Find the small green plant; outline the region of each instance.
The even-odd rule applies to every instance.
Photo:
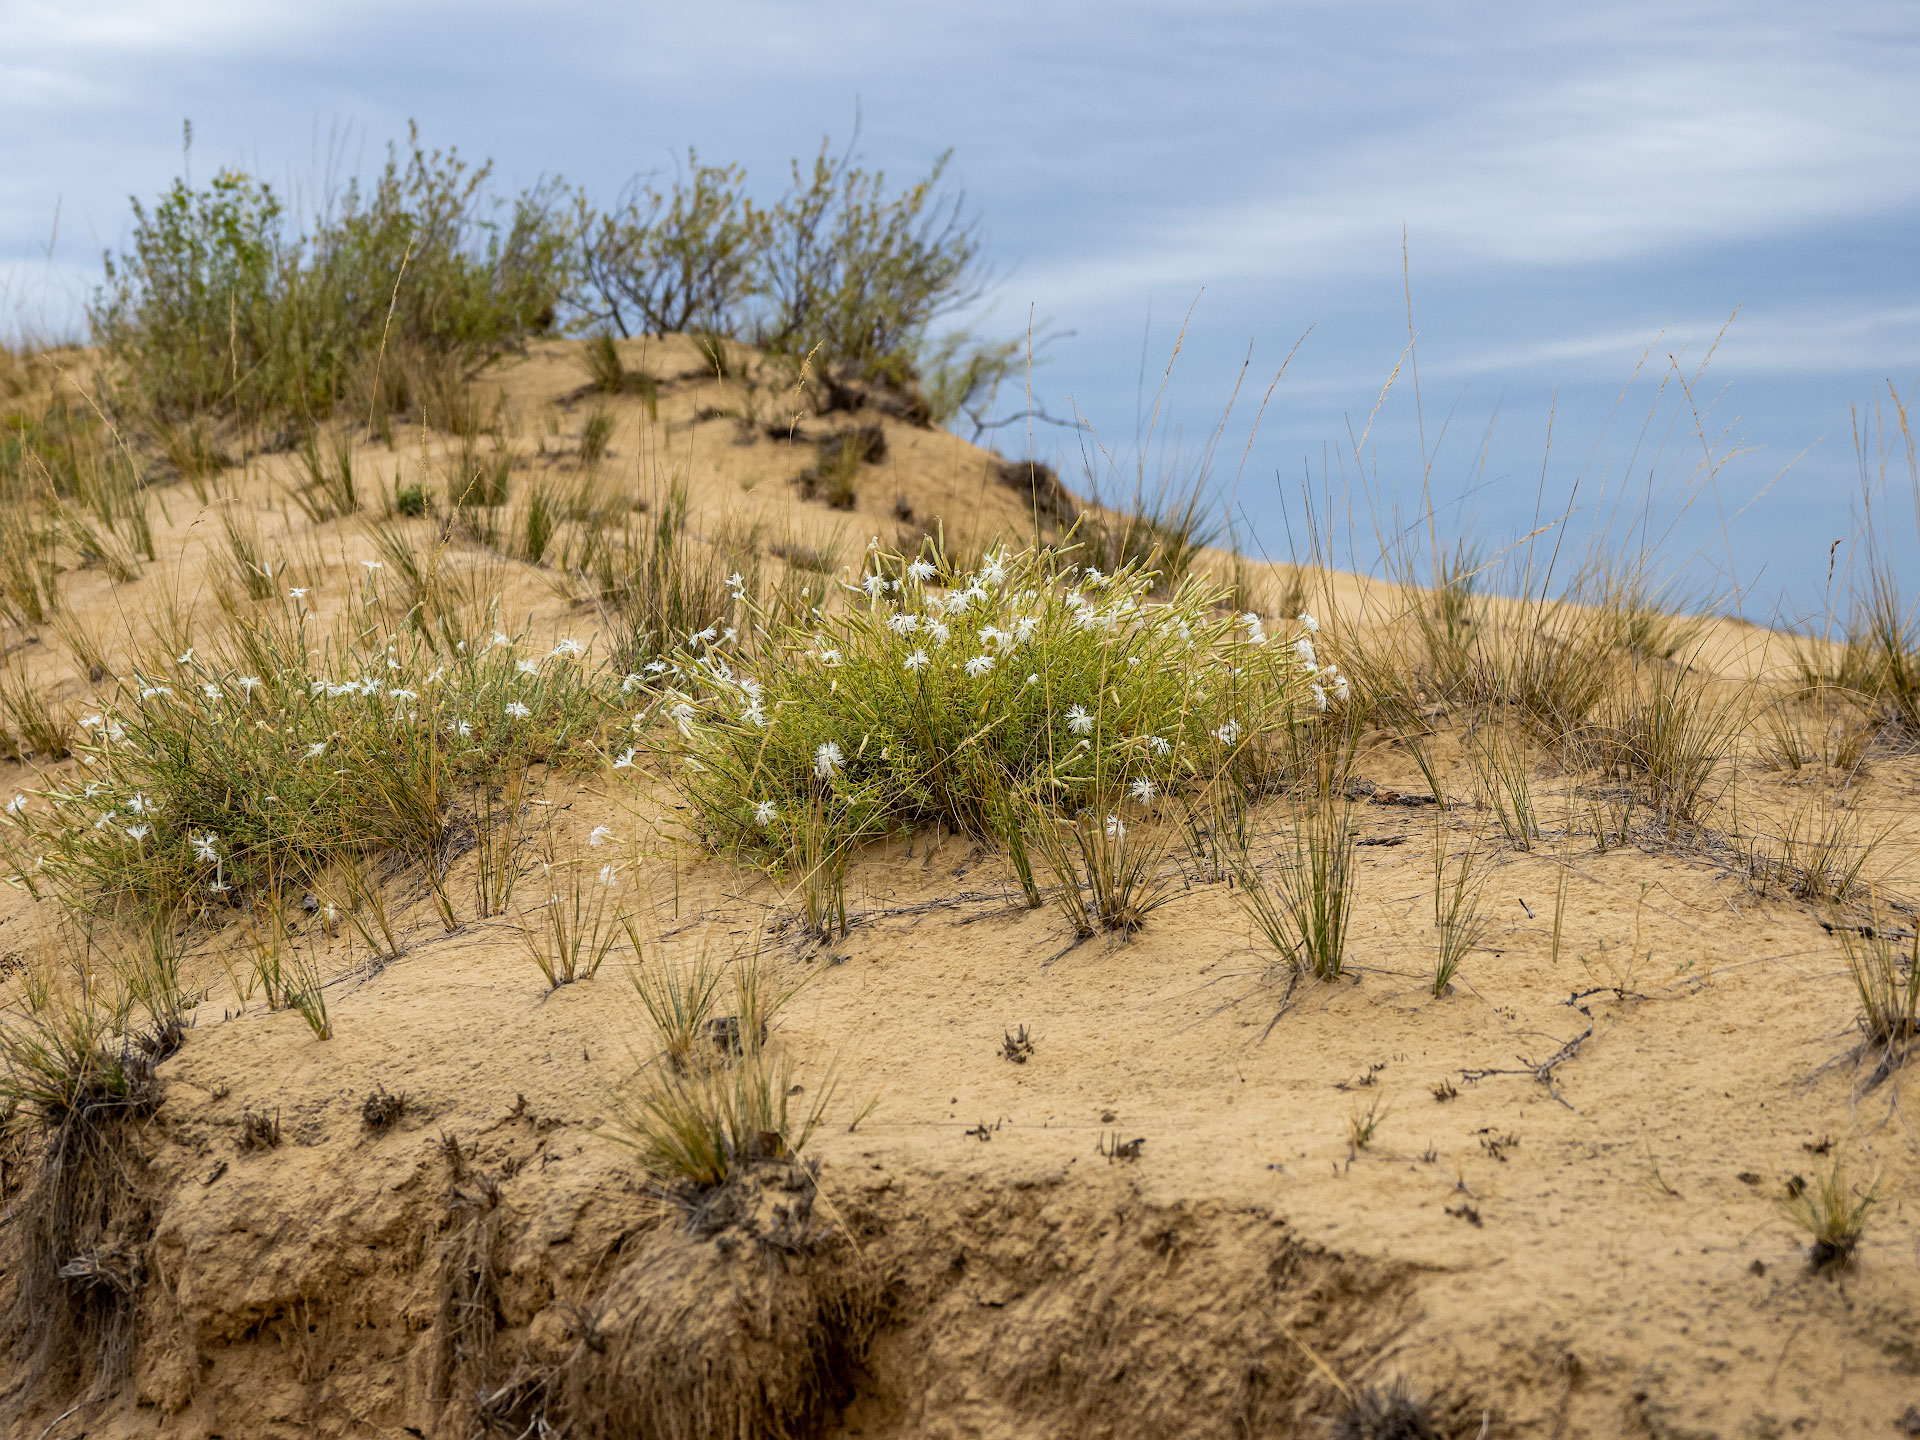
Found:
[[[1280,839],[1271,880],[1253,860],[1251,848],[1232,853],[1239,903],[1275,952],[1319,980],[1338,979],[1343,970],[1348,925],[1354,898],[1354,833],[1351,822],[1352,802],[1343,796],[1329,795],[1294,804],[1286,837]]]
[[[1068,822],[1042,809],[1030,815],[1028,829],[1054,879],[1059,902],[1079,939],[1093,935],[1095,926],[1126,936],[1141,928],[1149,914],[1173,896],[1169,878],[1160,871],[1168,840],[1162,827],[1126,822],[1117,808],[1102,815],[1095,808]]]
[[[550,857],[545,868],[552,887],[531,925],[524,910],[517,913],[523,942],[551,989],[594,976],[618,942],[621,932],[620,882],[616,865],[607,863],[590,872],[585,861],[554,862]]]
[[[659,1065],[635,1092],[615,1101],[613,1137],[635,1147],[647,1168],[662,1180],[704,1191],[724,1184],[756,1163],[790,1161],[800,1154],[818,1127],[835,1088],[830,1084],[818,1087],[796,1112],[789,1100],[796,1088],[793,1063],[754,1043],[734,1058],[702,1058],[685,1067]]]
[[[476,913],[481,919],[508,914],[514,888],[523,873],[519,850],[523,837],[526,773],[522,766],[507,764],[496,781],[487,778],[475,786],[471,808],[475,840],[475,891]]]
[[[0,715],[6,724],[6,744],[16,759],[23,760],[33,759],[44,763],[64,760],[69,756],[75,736],[74,716],[64,707],[47,698],[45,687],[34,685],[17,665],[0,665]]]
[[[1737,838],[1734,843],[1753,891],[1763,896],[1778,890],[1810,902],[1840,904],[1851,898],[1860,887],[1866,866],[1885,833],[1861,839],[1856,813],[1844,806],[1816,796],[1795,811],[1784,829],[1776,833],[1755,832]]]
[[[1786,1218],[1810,1237],[1809,1262],[1814,1270],[1850,1265],[1863,1233],[1867,1214],[1879,1199],[1877,1183],[1858,1195],[1845,1175],[1841,1158],[1836,1156],[1832,1168],[1809,1185],[1804,1182],[1790,1185],[1779,1205]]]
[[[788,1104],[799,1092],[792,1063],[769,1047],[770,1020],[794,991],[772,992],[758,947],[739,958],[733,968],[734,1015],[707,1020],[721,976],[702,959],[691,972],[669,979],[670,970],[635,982],[668,1056],[668,1062],[649,1068],[635,1088],[616,1099],[614,1137],[636,1148],[650,1171],[663,1180],[704,1190],[723,1184],[757,1163],[794,1161],[817,1128],[837,1088],[831,1074],[797,1114]],[[703,1047],[697,1039],[702,1020],[714,1043]],[[630,931],[640,966],[646,963],[637,933]]]
[[[1484,802],[1491,808],[1508,843],[1518,850],[1529,851],[1541,835],[1531,784],[1531,758],[1524,738],[1499,725],[1482,726],[1469,736],[1469,756]]]
[[[607,453],[614,427],[614,415],[608,408],[597,405],[590,411],[583,424],[579,446],[579,454],[583,463],[590,466],[598,463]]]
[[[351,446],[344,438],[335,438],[323,457],[318,429],[308,431],[299,452],[305,478],[289,488],[289,493],[307,518],[316,524],[355,513],[361,508],[353,465]]]
[[[425,486],[418,482],[401,485],[396,477],[394,488],[394,511],[400,515],[414,518],[426,516],[429,506],[428,496]]]
[[[1669,672],[1633,686],[1609,702],[1593,735],[1594,758],[1601,769],[1639,783],[1645,800],[1664,824],[1669,839],[1700,826],[1717,794],[1721,765],[1745,727],[1746,693],[1734,689],[1716,697],[1706,684],[1690,678],[1685,667],[1676,666]]]
[[[1881,1074],[1895,1066],[1906,1046],[1920,1035],[1920,934],[1900,938],[1898,927],[1890,927],[1888,916],[1876,914],[1868,924],[1859,925],[1836,912],[1830,925],[1840,942],[1862,1006],[1861,1024],[1869,1050],[1881,1052]]]
[[[1361,1109],[1357,1103],[1347,1119],[1347,1136],[1351,1148],[1356,1152],[1369,1146],[1379,1126],[1391,1112],[1382,1108],[1382,1096],[1376,1091],[1365,1108]]]
[[[1458,853],[1449,875],[1449,855],[1444,832],[1436,825],[1434,856],[1434,921],[1438,936],[1438,952],[1431,992],[1437,997],[1447,992],[1465,956],[1483,943],[1488,923],[1478,909],[1486,878],[1475,873],[1479,857],[1476,838],[1470,838]]]
[[[544,487],[536,487],[529,493],[524,518],[524,537],[520,555],[528,564],[539,565],[546,556],[558,523],[558,518],[553,500]]]
[[[669,1062],[682,1070],[694,1062],[696,1046],[706,1030],[725,972],[704,950],[689,966],[668,958],[658,944],[646,945],[632,916],[622,916],[621,924],[635,956],[629,974],[634,989],[654,1026]]]

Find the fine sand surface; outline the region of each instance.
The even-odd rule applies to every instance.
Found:
[[[807,1156],[818,1160],[817,1193],[789,1167],[773,1167],[730,1212],[690,1225],[607,1124],[622,1088],[653,1056],[649,1029],[620,963],[550,994],[510,918],[443,931],[419,882],[395,871],[406,953],[377,969],[346,936],[323,941],[333,1039],[233,994],[210,933],[189,954],[208,991],[141,1137],[154,1220],[130,1382],[82,1411],[12,1383],[13,1437],[538,1435],[540,1387],[603,1407],[606,1434],[708,1435],[754,1385],[795,1430],[861,1437],[1310,1436],[1330,1433],[1351,1392],[1400,1379],[1438,1400],[1435,1433],[1526,1437],[1892,1435],[1920,1404],[1920,1228],[1913,1067],[1874,1083],[1856,1057],[1858,1000],[1826,908],[1752,892],[1728,845],[1558,840],[1571,780],[1538,759],[1547,837],[1527,853],[1501,844],[1468,765],[1443,727],[1433,743],[1447,810],[1381,802],[1427,789],[1410,753],[1384,732],[1361,742],[1360,881],[1344,979],[1289,984],[1228,890],[1168,846],[1174,897],[1130,940],[1077,943],[1055,908],[1027,909],[1001,852],[931,828],[866,850],[849,872],[850,933],[827,945],[804,935],[780,883],[691,847],[661,777],[556,778],[543,794],[572,845],[603,824],[667,955],[750,950],[797,992],[774,1023],[804,1106],[834,1087]],[[764,546],[838,542],[837,565],[943,525],[955,543],[1027,531],[1028,504],[983,451],[887,416],[801,416],[803,438],[859,421],[884,425],[886,458],[865,469],[851,514],[800,498],[789,479],[812,458],[771,396],[757,426],[725,414],[739,387],[686,377],[663,388],[657,421],[623,398],[602,475],[639,495],[684,474],[701,533],[758,524]],[[1853,777],[1765,770],[1744,748],[1730,767],[1726,827],[1780,824],[1817,793],[1878,837],[1868,872],[1890,902],[1915,893],[1920,760],[1882,746]],[[133,583],[69,576],[73,612],[124,649],[169,595],[205,598],[220,527],[183,484],[166,491],[161,560]],[[499,368],[518,483],[578,474],[577,434],[595,404],[562,344]],[[283,498],[292,458],[272,456],[220,480],[326,609],[350,593],[371,546],[352,520],[312,527]],[[1487,937],[1446,995],[1431,995],[1435,833],[1492,842]],[[1778,1198],[1834,1165],[1879,1195],[1852,1266],[1815,1271]],[[538,637],[593,636],[597,617],[547,571],[458,550]],[[1779,636],[1716,620],[1692,663],[1735,682],[1785,673]],[[91,691],[51,632],[10,640],[38,686],[78,708]],[[433,462],[445,439],[404,430],[357,461],[384,488]],[[0,891],[0,953],[25,957],[44,941],[42,905]],[[1330,601],[1351,617],[1390,610],[1393,587],[1335,576]],[[628,358],[667,378],[699,374],[690,345],[634,343]],[[394,1124],[369,1127],[362,1106],[380,1088],[408,1102]],[[245,1116],[277,1117],[279,1145],[242,1148]],[[1373,1113],[1371,1143],[1354,1146],[1351,1122]],[[453,867],[454,891],[471,890],[471,855]]]

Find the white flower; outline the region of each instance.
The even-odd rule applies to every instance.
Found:
[[[755,823],[761,828],[767,828],[777,816],[777,808],[774,801],[770,799],[765,799],[758,802],[755,807],[754,816]]]
[[[1107,838],[1118,841],[1124,841],[1127,829],[1117,814],[1110,813],[1106,818],[1105,825],[1105,831]]]
[[[1156,735],[1149,738],[1149,748],[1156,757],[1163,757],[1169,754],[1172,748],[1171,743],[1166,738]]]
[[[163,695],[171,695],[170,687],[163,685],[155,685],[144,688],[140,693],[140,699],[144,700]]]
[[[910,613],[898,612],[888,617],[887,626],[894,634],[905,635],[910,634],[919,627],[919,617]]]
[[[218,863],[219,857],[215,845],[216,836],[209,832],[203,835],[190,837],[190,841],[196,861],[207,863]]]
[[[738,633],[735,627],[729,626],[721,633],[721,642],[731,644],[737,641]]]
[[[369,574],[380,569],[384,568],[383,563],[375,560],[362,560],[362,565],[368,570]]]
[[[263,682],[259,677],[251,676],[242,676],[235,682],[240,686],[245,694],[250,696],[253,691],[262,687]]]
[[[643,667],[646,673],[657,674],[665,672],[669,667],[663,660],[655,659]]]
[[[617,866],[609,862],[601,867],[598,878],[600,884],[604,887],[611,887],[617,883]]]
[[[531,659],[522,659],[516,662],[516,668],[519,675],[526,676],[537,675],[540,663]]]
[[[1039,683],[1039,677],[1037,673],[1030,673],[1025,682],[1028,687]]]
[[[690,642],[697,643],[711,644],[718,636],[718,631],[716,627],[710,626],[690,637]]]
[[[298,600],[303,598],[308,592],[306,587],[294,587],[289,589],[288,593],[290,597]]]
[[[1022,616],[1015,619],[1013,623],[1013,637],[1016,643],[1026,643],[1031,639],[1038,629],[1039,621],[1036,617]]]
[[[1089,587],[1096,587],[1105,583],[1107,578],[1097,567],[1089,566],[1086,570],[1083,583]]]
[[[1242,732],[1237,722],[1230,720],[1213,732],[1214,736],[1222,745],[1231,746],[1236,744]]]
[[[24,794],[16,794],[6,807],[6,813],[16,816],[25,813],[28,803]]]
[[[557,641],[551,653],[557,656],[578,656],[584,653],[585,647],[579,640],[571,638],[563,638]]]
[[[842,657],[836,649],[824,649],[819,656],[820,663],[827,667],[836,667],[842,663]]]
[[[1254,612],[1248,612],[1241,617],[1241,623],[1248,629],[1248,642],[1257,645],[1262,645],[1267,641],[1260,616]]]
[[[612,768],[617,770],[633,768],[636,751],[635,747],[630,747],[612,761]]]
[[[1294,648],[1296,653],[1302,662],[1308,666],[1317,666],[1317,658],[1311,641],[1308,637],[1303,635],[1295,641]]]
[[[950,636],[950,629],[943,621],[930,617],[927,621],[926,626],[928,634],[932,636],[936,644],[945,644]]]
[[[817,747],[814,759],[814,773],[818,778],[829,779],[834,775],[843,762],[843,752],[835,741],[827,741]]]
[[[1309,684],[1309,690],[1312,695],[1316,710],[1325,711],[1328,703],[1326,693],[1323,687],[1317,683]]]
[[[916,648],[903,662],[903,667],[910,672],[916,672],[922,669],[930,663],[927,653],[923,648]]]
[[[1320,625],[1317,619],[1309,613],[1302,613],[1297,618],[1300,625],[1310,634],[1319,633]]]
[[[418,698],[418,692],[404,688],[392,688],[387,692],[390,698],[397,700],[414,700]]]
[[[1342,704],[1346,703],[1350,697],[1350,685],[1347,677],[1342,674],[1337,674],[1332,682],[1332,686],[1335,699]]]
[[[992,670],[994,665],[993,657],[983,654],[971,658],[965,663],[964,670],[970,678],[979,678],[984,676]]]
[[[514,643],[505,633],[496,630],[490,639],[488,648],[504,646],[509,647]]]
[[[689,702],[681,701],[670,708],[669,717],[675,724],[683,738],[691,737],[693,724],[696,713],[694,708]]]
[[[861,583],[862,588],[870,598],[877,598],[885,590],[886,584],[885,577],[878,572],[865,574]]]
[[[986,625],[978,632],[980,640],[985,644],[992,644],[1002,653],[1012,648],[1013,638],[1011,634],[992,625]]]
[[[1141,803],[1149,803],[1154,799],[1156,792],[1154,785],[1150,779],[1143,777],[1134,780],[1129,787],[1129,795],[1135,800]]]
[[[1086,735],[1091,733],[1094,724],[1093,717],[1081,706],[1077,704],[1069,707],[1066,717],[1069,731],[1077,735]]]
[[[1007,571],[1004,557],[999,551],[985,557],[980,573],[981,578],[986,584],[997,586],[1004,582]]]
[[[320,757],[326,752],[328,742],[322,741],[309,743],[304,758],[311,759]]]
[[[614,831],[608,826],[602,825],[594,828],[590,833],[588,839],[590,847],[599,848],[605,845],[607,841],[613,837]]]
[[[532,713],[529,707],[522,703],[516,701],[508,704],[504,707],[504,712],[510,719],[524,719],[529,717]]]
[[[137,844],[141,842],[152,833],[152,827],[144,823],[127,827],[124,832],[127,837],[131,839]]]
[[[102,715],[96,714],[80,718],[78,725],[84,731],[89,731],[104,724],[104,719]]]
[[[181,656],[177,657],[177,662],[183,666],[191,663],[194,657],[195,651],[193,647],[189,647]]]
[[[108,810],[95,820],[93,827],[96,830],[102,830],[115,818],[116,812],[112,810]]]
[[[130,813],[138,815],[155,813],[158,809],[158,805],[142,793],[136,793],[127,801],[127,808]]]
[[[733,598],[740,599],[744,589],[743,576],[737,571],[728,576],[725,583],[733,593]]]
[[[117,743],[126,740],[126,734],[123,727],[117,722],[108,722],[103,732],[110,741]],[[86,757],[91,764],[93,757]]]
[[[216,701],[224,698],[223,693],[215,684],[209,683],[202,686],[204,695],[210,700]]]
[[[937,572],[935,566],[923,559],[915,559],[906,568],[906,574],[909,579],[917,583],[922,583],[934,577]]]
[[[945,603],[946,613],[954,615],[964,613],[973,599],[974,591],[970,590],[955,592],[948,597]]]
[[[767,724],[765,713],[759,700],[756,699],[742,710],[740,718],[756,728],[766,728]]]

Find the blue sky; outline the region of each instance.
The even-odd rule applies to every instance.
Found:
[[[1158,433],[1196,456],[1253,345],[1248,383],[1217,452],[1216,475],[1255,547],[1279,556],[1305,533],[1301,487],[1334,500],[1334,547],[1368,560],[1376,533],[1417,510],[1425,472],[1445,526],[1496,548],[1559,511],[1578,480],[1576,526],[1594,523],[1620,494],[1663,493],[1656,533],[1688,592],[1761,615],[1819,609],[1833,539],[1843,560],[1861,534],[1854,418],[1920,378],[1920,100],[1920,11],[1905,3],[1621,3],[1577,8],[1493,3],[1083,4],[717,3],[607,7],[485,3],[52,3],[0,0],[8,51],[0,57],[0,318],[15,328],[68,329],[103,248],[125,239],[128,194],[151,195],[179,170],[181,119],[195,121],[194,173],[233,163],[284,183],[371,162],[416,117],[427,140],[494,157],[508,185],[557,172],[603,196],[694,145],[777,191],[787,158],[847,132],[859,104],[865,156],[905,178],[951,145],[955,176],[985,220],[1002,276],[974,324],[1013,334],[1032,312],[1062,331],[1033,378],[1051,410],[1083,413],[1116,452],[1135,437],[1144,354],[1148,405],[1184,314],[1194,309]],[[1920,588],[1920,541],[1903,457],[1872,528],[1911,592]],[[1281,358],[1310,327],[1246,457],[1246,425]],[[1035,448],[1075,472],[1078,442],[1042,429]],[[1402,233],[1411,281],[1420,405],[1409,364]],[[1741,449],[1704,477],[1694,410],[1715,454]],[[1698,363],[1737,310],[1703,376]]]

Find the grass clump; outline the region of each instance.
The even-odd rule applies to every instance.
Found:
[[[151,903],[227,903],[237,892],[323,871],[337,859],[395,849],[425,864],[430,884],[443,874],[456,786],[532,762],[592,759],[606,707],[578,644],[566,641],[552,653],[528,655],[524,643],[497,632],[492,641],[438,651],[412,629],[387,629],[371,600],[354,629],[323,636],[296,602],[220,652],[185,651],[164,665],[137,667],[103,711],[83,718],[78,770],[51,790],[41,831],[47,875],[84,895],[130,895]]]
[[[1879,1200],[1878,1185],[1871,1186],[1864,1194],[1857,1194],[1845,1175],[1842,1160],[1837,1156],[1830,1170],[1809,1184],[1796,1177],[1779,1203],[1784,1217],[1809,1236],[1808,1261],[1814,1270],[1850,1265],[1864,1231],[1867,1214]]]
[[[970,574],[950,574],[931,545],[915,559],[874,551],[873,567],[837,606],[760,636],[760,653],[750,664],[724,636],[711,636],[668,662],[660,709],[676,728],[681,780],[700,835],[710,845],[781,867],[799,862],[817,827],[848,844],[901,825],[936,821],[968,834],[992,834],[1010,799],[1052,814],[1105,816],[1232,768],[1258,769],[1288,716],[1313,709],[1322,679],[1310,650],[1268,638],[1256,620],[1219,612],[1211,584],[1190,579],[1163,603],[1149,599],[1156,577],[1137,568],[1110,576],[1055,552],[994,553]]]
[[[1341,794],[1325,793],[1294,804],[1286,834],[1276,838],[1277,857],[1269,876],[1256,861],[1250,845],[1228,851],[1238,884],[1238,901],[1268,945],[1289,964],[1319,980],[1338,979],[1342,973],[1356,876],[1352,802]]]
[[[758,950],[736,959],[732,969],[734,1014],[708,1020],[707,1013],[717,1002],[721,971],[703,958],[690,972],[675,972],[668,961],[658,977],[647,968],[646,955],[657,947],[643,946],[635,934],[635,983],[666,1053],[614,1107],[615,1138],[636,1148],[648,1169],[664,1182],[702,1192],[723,1185],[757,1163],[794,1161],[817,1128],[836,1089],[831,1077],[797,1108],[789,1101],[803,1089],[794,1083],[795,1066],[771,1044],[771,1019],[793,992],[771,992]],[[698,1042],[703,1020],[711,1044]]]
[[[552,889],[537,909],[537,919],[531,924],[524,910],[517,915],[523,942],[551,989],[595,976],[617,943],[623,928],[617,866],[608,862],[590,874],[582,861],[555,863],[550,855],[545,867]]]
[[[1489,924],[1478,908],[1486,877],[1475,872],[1480,857],[1476,841],[1471,839],[1458,851],[1457,859],[1449,854],[1443,831],[1436,825],[1434,856],[1434,916],[1439,945],[1431,992],[1437,997],[1447,992],[1466,955],[1482,944]]]
[[[1920,935],[1901,936],[1897,929],[1890,932],[1885,918],[1877,916],[1867,925],[1857,925],[1836,914],[1831,927],[1839,939],[1862,1006],[1861,1023],[1867,1049],[1882,1056],[1876,1079],[1897,1065],[1906,1048],[1920,1033]]]

